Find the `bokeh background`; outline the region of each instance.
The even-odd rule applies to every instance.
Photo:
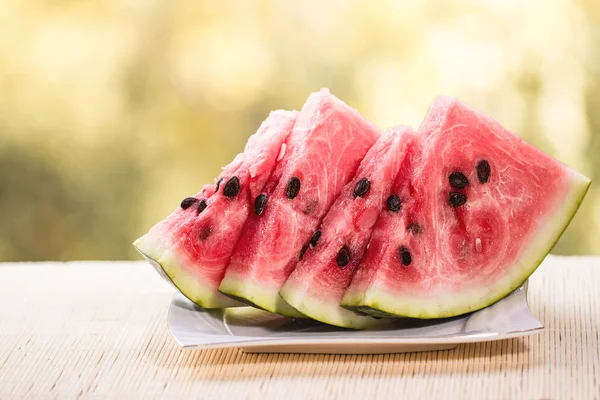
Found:
[[[219,168],[233,158],[272,108],[299,109],[310,92],[325,86],[383,128],[403,122],[417,127],[435,94],[455,95],[486,112],[536,146],[598,181],[600,170],[600,2],[575,0],[533,1],[320,1],[210,1],[110,0],[80,1],[4,0],[0,9],[0,260],[137,259],[130,243],[175,208],[182,198],[193,193],[219,173]],[[553,252],[564,254],[600,254],[600,185],[592,185],[585,203]]]

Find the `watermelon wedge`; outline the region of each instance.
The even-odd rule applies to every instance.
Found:
[[[534,271],[559,238],[578,208],[590,183],[589,179],[530,145],[484,114],[453,98],[439,97],[433,102],[419,130],[422,141],[422,161],[417,162],[398,180],[402,209],[395,213],[388,210],[383,212],[374,231],[369,249],[342,300],[343,307],[376,315],[389,315],[422,318],[450,317],[481,309],[499,300],[521,285]]]
[[[284,150],[298,113],[290,111],[273,111],[261,125],[257,133],[251,136],[243,153],[240,154],[223,170],[215,185],[206,185],[201,192],[182,201],[180,207],[165,219],[156,225],[145,235],[134,242],[134,246],[152,263],[159,266],[183,294],[199,306],[206,308],[219,308],[243,305],[221,294],[217,290],[248,215],[253,209],[254,200],[263,190]]]
[[[309,247],[279,293],[285,301],[306,316],[329,324],[348,328],[363,329],[379,325],[384,321],[366,316],[361,316],[340,307],[341,300],[364,253],[379,215],[386,203],[393,183],[404,159],[416,136],[412,128],[400,126],[386,131],[369,151],[362,162],[353,180],[346,185],[324,219],[319,229],[313,236]]]
[[[311,95],[302,109],[289,139],[283,160],[278,164],[260,199],[256,198],[257,208],[248,219],[241,238],[236,248],[219,289],[224,294],[269,311],[294,317],[301,317],[299,313],[280,298],[279,291],[299,260],[302,249],[310,240],[322,219],[347,182],[353,177],[362,159],[380,135],[380,130],[364,118],[356,111],[324,89]]]

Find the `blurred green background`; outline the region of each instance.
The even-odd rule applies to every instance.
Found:
[[[486,112],[536,146],[598,181],[600,170],[600,2],[571,0],[543,1],[297,1],[181,1],[135,0],[60,1],[8,0],[0,8],[0,260],[138,259],[130,243],[175,208],[182,198],[195,192],[233,158],[272,108],[300,108],[309,93],[325,86],[383,128],[403,122],[417,127],[435,94],[454,95]],[[600,185],[592,185],[585,203],[553,252],[564,254],[600,253]]]

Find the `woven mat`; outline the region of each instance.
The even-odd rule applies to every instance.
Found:
[[[100,398],[123,399],[141,398],[258,399],[389,399],[452,398],[499,399],[568,398],[577,399],[600,398],[600,257],[552,257],[532,276],[529,299],[533,312],[546,326],[545,333],[527,338],[461,346],[451,351],[373,356],[337,355],[246,354],[236,349],[196,351],[183,351],[172,341],[166,325],[166,313],[173,292],[147,264],[134,262],[91,262],[0,264],[0,399],[39,398]]]

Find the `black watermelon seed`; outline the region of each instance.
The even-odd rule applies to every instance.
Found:
[[[399,197],[396,195],[390,195],[387,200],[387,203],[388,209],[394,212],[399,212],[402,207],[401,201]]]
[[[208,206],[206,201],[207,200],[203,199],[199,202],[197,209],[199,214],[203,212],[207,207]]]
[[[305,254],[309,247],[308,243],[307,245],[306,243],[302,248],[300,254],[300,260],[302,260]]]
[[[370,189],[370,181],[366,178],[361,178],[357,183],[354,190],[354,198],[361,197],[363,197],[368,194],[368,193]]]
[[[414,234],[421,234],[423,231],[422,227],[417,223],[413,222],[407,226],[407,230],[413,233]]]
[[[303,212],[305,215],[309,215],[313,213],[316,209],[318,204],[318,201],[316,200],[312,200],[308,202]]]
[[[401,261],[403,265],[407,266],[411,264],[412,260],[411,254],[410,253],[408,249],[404,246],[400,246],[399,249],[399,256]]]
[[[218,192],[220,188],[220,186],[223,180],[222,176],[217,182],[216,184],[216,188],[215,192]]]
[[[266,194],[263,193],[258,196],[255,200],[254,205],[254,210],[256,215],[259,216],[264,212],[265,206],[266,208],[268,198]]]
[[[199,200],[193,197],[186,197],[188,198],[183,199],[180,204],[180,207],[185,210],[190,207],[197,202]]]
[[[342,268],[348,265],[350,261],[350,252],[347,246],[343,246],[338,253],[336,259],[338,266],[342,267]]]
[[[317,244],[321,236],[321,231],[319,230],[315,232],[310,241],[310,245],[311,247],[315,247]]]
[[[198,236],[200,240],[206,240],[212,233],[212,228],[210,227],[204,227],[200,232],[199,236]]]
[[[465,204],[467,200],[467,196],[462,193],[458,192],[450,192],[449,196],[449,200],[450,204],[454,207],[458,207]]]
[[[461,172],[455,171],[450,174],[448,180],[449,178],[449,183],[454,187],[460,189],[467,187],[469,185],[469,181],[467,177],[463,174]]]
[[[489,179],[491,172],[491,168],[489,162],[486,160],[482,160],[478,162],[477,167],[476,165],[478,179],[480,183],[485,183],[489,181]]]
[[[223,192],[225,196],[226,196],[230,198],[236,197],[240,190],[240,183],[239,179],[235,176],[233,176],[233,177],[229,179],[225,185]]]
[[[286,189],[286,197],[289,199],[294,199],[299,193],[301,185],[300,179],[296,177],[292,177],[289,181],[287,186]]]

